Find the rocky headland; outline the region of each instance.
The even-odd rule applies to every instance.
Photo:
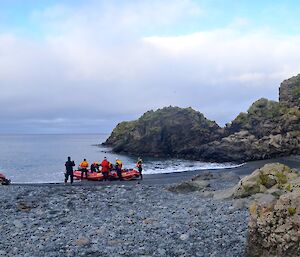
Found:
[[[154,111],[147,112],[137,120],[118,124],[104,144],[112,147],[114,152],[122,152],[140,155],[174,157],[222,162],[227,161],[234,161],[239,162],[271,158],[281,156],[286,156],[300,153],[300,74],[282,82],[279,91],[279,102],[269,100],[262,98],[253,103],[246,113],[240,113],[233,121],[229,123],[223,128],[219,127],[215,122],[205,118],[203,114],[190,108],[167,107]]]

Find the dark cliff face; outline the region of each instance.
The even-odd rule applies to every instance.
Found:
[[[167,156],[206,160],[219,162],[230,161],[236,161],[240,162],[294,154],[300,154],[300,75],[282,82],[280,89],[280,102],[272,101],[263,98],[258,100],[252,104],[246,113],[240,113],[232,122],[221,128],[214,122],[207,119],[201,113],[189,108],[168,107],[154,111],[149,111],[136,121],[120,123],[113,131],[111,135],[104,144],[112,146],[114,151],[155,156]]]
[[[136,121],[127,122],[123,122],[117,125],[110,136],[105,143],[105,144],[113,146],[113,150],[117,152],[127,152],[137,154],[144,154],[156,156],[175,156],[184,149],[192,149],[198,145],[204,144],[213,140],[220,138],[221,133],[221,129],[216,123],[205,118],[204,115],[190,108],[167,107],[156,111],[148,111]]]
[[[279,102],[288,107],[294,107],[300,109],[300,74],[298,75],[293,77],[282,82],[279,91]]]
[[[289,131],[299,130],[299,125],[300,111],[295,108],[290,108],[280,103],[262,98],[257,101],[248,109],[247,113],[241,113],[229,124],[225,128],[225,134],[230,135],[240,131],[245,130],[259,138],[266,136],[279,134],[286,133]]]

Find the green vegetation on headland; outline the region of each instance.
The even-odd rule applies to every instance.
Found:
[[[178,157],[190,159],[199,159],[209,161],[216,161],[220,162],[227,161],[245,161],[269,158],[300,153],[300,98],[298,94],[300,91],[300,74],[283,82],[280,87],[280,91],[279,102],[269,100],[264,98],[260,99],[253,103],[246,113],[240,113],[232,122],[227,124],[224,128],[219,127],[214,121],[209,120],[201,113],[190,108],[167,107],[153,111],[148,111],[137,120],[133,121],[119,123],[104,144],[112,146],[114,152],[123,152],[141,155],[169,157]]]

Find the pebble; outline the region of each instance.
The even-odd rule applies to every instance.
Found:
[[[189,235],[187,234],[182,234],[181,236],[180,234],[180,239],[184,241],[188,239],[189,237]]]
[[[236,209],[232,211],[233,201],[217,200],[210,198],[203,198],[196,192],[185,194],[175,194],[168,191],[161,185],[155,185],[121,186],[113,184],[109,187],[100,186],[77,186],[73,187],[55,186],[12,186],[0,188],[0,222],[1,226],[0,241],[0,256],[44,256],[48,257],[79,256],[130,256],[134,257],[143,256],[194,256],[207,257],[212,256],[221,257],[225,256],[236,257],[243,257],[246,240],[247,222],[248,214],[246,209]],[[30,208],[25,208],[23,203],[30,203]],[[23,209],[20,212],[20,202]]]

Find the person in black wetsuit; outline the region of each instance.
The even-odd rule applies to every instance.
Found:
[[[142,167],[143,162],[141,158],[139,157],[136,165],[140,174],[140,179],[142,180],[143,179],[142,170],[143,170]]]
[[[66,169],[65,178],[65,183],[67,183],[68,179],[69,175],[70,177],[70,181],[72,185],[73,183],[73,168],[75,165],[74,161],[71,161],[71,157],[68,157],[68,161],[65,164]]]
[[[91,173],[96,172],[101,172],[99,170],[99,166],[100,166],[98,162],[93,162],[95,163],[92,163],[90,167]]]

